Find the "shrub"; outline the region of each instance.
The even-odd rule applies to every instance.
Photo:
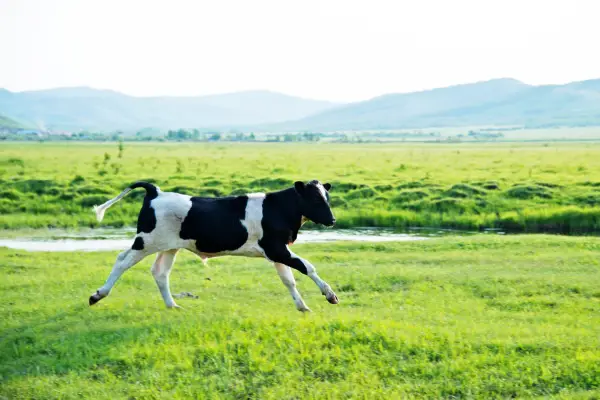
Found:
[[[7,165],[18,166],[19,166],[23,168],[25,167],[25,163],[23,159],[19,158],[10,158],[5,162]],[[4,164],[4,162],[2,163]]]
[[[485,195],[487,194],[485,190],[476,187],[465,183],[460,183],[453,185],[450,189],[450,191],[459,191],[465,193],[469,195]]]
[[[509,189],[506,193],[507,196],[512,198],[521,199],[546,198],[545,199],[553,198],[552,193],[547,187],[535,185],[530,185],[520,184]]]
[[[373,188],[378,191],[384,192],[392,190],[393,186],[388,184],[384,184],[386,185],[377,185]]]
[[[471,196],[467,193],[461,190],[451,188],[443,193],[444,196],[451,198],[457,198],[462,199],[470,197]]]
[[[406,182],[399,185],[396,188],[400,190],[407,189],[413,189],[422,188],[430,186],[434,186],[421,181],[412,181],[410,182]]]
[[[392,198],[391,202],[396,205],[400,205],[404,204],[423,199],[429,196],[429,193],[423,190],[417,189],[410,190],[405,190],[400,192],[399,194]]]
[[[74,199],[75,199],[76,196],[77,195],[71,192],[66,192],[68,193],[62,193],[58,198],[59,200],[66,201],[70,201]]]
[[[424,203],[428,209],[442,213],[451,213],[455,212],[459,213],[463,213],[468,210],[474,208],[474,205],[472,201],[453,198],[441,198]]]
[[[341,192],[339,193],[344,193],[360,188],[367,186],[363,184],[350,183],[348,182],[342,182],[334,181],[332,182],[331,183],[332,187],[332,191]]]
[[[212,179],[210,180],[205,181],[201,184],[204,186],[222,186],[222,181],[216,179]]]
[[[377,195],[376,191],[369,187],[363,187],[365,188],[358,189],[350,192],[345,196],[347,200],[352,200],[369,198],[373,197]]]
[[[338,196],[331,196],[330,199],[330,205],[333,207],[344,208],[348,206],[348,204],[342,197]]]
[[[563,186],[558,184],[553,183],[543,182],[534,182],[536,185],[548,188],[560,188]]]
[[[587,182],[582,182],[578,184],[584,186],[600,187],[600,182],[586,181]]]
[[[484,189],[489,190],[499,190],[500,188],[500,184],[499,186],[498,182],[492,181],[488,181],[490,182],[486,182],[481,185]]]
[[[259,178],[249,183],[250,187],[262,187],[270,189],[274,189],[279,190],[287,187],[291,187],[293,184],[292,180],[281,178]]]
[[[57,196],[63,192],[59,189],[55,187],[50,187],[52,188],[48,188],[48,190],[46,190],[44,194],[46,195]]]
[[[13,189],[9,189],[1,192],[0,193],[0,199],[1,199],[14,200],[12,201],[18,200],[21,198],[21,194],[17,191]]]
[[[81,184],[85,182],[85,179],[81,176],[80,175],[76,175],[74,179],[70,182],[70,185],[77,185]]]
[[[600,206],[600,193],[590,193],[588,194],[579,196],[575,198],[576,202],[582,205],[591,206]]]
[[[22,193],[35,193],[39,195],[46,194],[51,188],[55,188],[58,184],[52,180],[48,180],[28,179],[30,180],[16,181],[12,184],[14,188]]]
[[[223,195],[223,193],[221,190],[213,188],[203,188],[199,190],[199,196],[205,196],[214,197],[218,197]]]
[[[470,184],[486,190],[499,190],[500,188],[500,184],[496,181],[474,181]]]
[[[191,187],[182,185],[178,185],[170,188],[166,188],[165,191],[172,192],[189,195],[192,196],[197,194],[199,189]],[[142,193],[146,193],[141,191],[140,191]]]
[[[87,186],[83,186],[76,189],[76,193],[80,195],[105,194],[112,194],[116,191],[114,189],[106,187],[97,186],[89,185],[85,185]]]

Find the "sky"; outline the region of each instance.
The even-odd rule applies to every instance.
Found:
[[[164,0],[0,0],[0,86],[12,91],[34,90],[70,86],[86,86],[117,91],[136,96],[190,96],[250,90],[270,90],[308,98],[344,102],[365,100],[386,93],[408,92],[509,76],[530,84],[557,84],[600,77],[599,25],[600,0],[501,0],[367,0],[363,1],[345,0]]]

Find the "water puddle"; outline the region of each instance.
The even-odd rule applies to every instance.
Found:
[[[42,230],[16,231],[0,231],[0,247],[31,251],[60,252],[83,251],[107,251],[122,250],[131,246],[136,230],[132,228],[113,229],[107,228],[79,230],[72,231],[54,229]],[[407,232],[400,233],[389,229],[368,228],[360,229],[328,230],[306,230],[300,232],[296,243],[317,243],[341,241],[374,242],[413,241],[424,240],[430,237],[443,235],[449,232],[440,230]]]

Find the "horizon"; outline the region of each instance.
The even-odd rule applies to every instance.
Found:
[[[600,30],[594,19],[600,10],[600,4],[590,0],[575,0],[568,3],[534,0],[524,3],[514,0],[482,4],[475,0],[462,0],[449,4],[440,0],[429,0],[417,4],[388,1],[356,2],[310,0],[302,3],[283,3],[272,0],[260,0],[251,4],[238,0],[207,2],[177,1],[166,6],[163,2],[134,0],[123,3],[113,0],[94,4],[72,0],[0,0],[0,43],[6,63],[0,63],[0,86],[14,92],[66,87],[104,88],[137,97],[184,96],[205,96],[250,91],[265,90],[302,98],[343,103],[362,101],[390,93],[407,93],[507,77],[532,85],[561,84],[598,78],[600,55],[592,51]]]
[[[103,92],[110,92],[129,97],[138,98],[156,98],[160,97],[175,98],[186,98],[201,97],[222,96],[249,93],[269,93],[282,95],[307,100],[328,102],[340,105],[363,102],[371,100],[375,98],[388,95],[417,93],[460,86],[472,85],[495,81],[510,80],[518,82],[530,87],[547,86],[559,86],[589,81],[600,80],[600,77],[578,80],[564,83],[532,84],[510,77],[502,77],[498,78],[493,78],[479,81],[463,82],[441,87],[434,87],[426,89],[409,92],[396,92],[382,93],[370,98],[347,102],[338,102],[326,99],[318,99],[303,97],[294,94],[275,91],[268,89],[252,89],[230,92],[213,93],[192,95],[183,95],[181,96],[168,94],[155,96],[139,96],[108,88],[101,88],[90,86],[73,86],[53,87],[36,89],[19,91],[14,91],[1,86],[0,88],[16,94],[27,93],[44,92],[56,90],[74,89],[85,89]]]

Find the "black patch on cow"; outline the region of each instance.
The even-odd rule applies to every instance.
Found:
[[[143,188],[146,190],[146,195],[144,198],[142,207],[138,216],[137,227],[137,232],[138,234],[142,232],[149,233],[155,229],[156,225],[156,218],[154,210],[151,206],[151,201],[158,196],[158,190],[156,186],[150,183],[139,181],[141,182],[136,182],[129,186],[130,189]]]
[[[132,249],[135,250],[143,250],[144,248],[144,243],[143,238],[139,237],[136,237],[132,246]]]
[[[305,275],[307,274],[307,269],[304,263],[300,259],[293,257],[285,243],[278,240],[269,240],[265,241],[261,241],[262,243],[261,247],[263,248],[268,259],[275,262],[284,264],[299,271],[300,272]]]
[[[263,218],[262,222],[263,232],[263,237],[258,243],[264,250],[267,257],[272,261],[282,263],[291,267],[304,274],[308,273],[305,266],[300,260],[292,257],[286,245],[294,242],[297,238],[298,232],[301,226],[302,213],[300,206],[300,196],[294,188],[267,194],[263,203]]]
[[[235,197],[215,198],[191,197],[192,206],[182,223],[180,237],[185,240],[196,240],[196,248],[202,253],[216,253],[235,250],[242,246],[248,239],[248,232],[241,222],[245,217],[245,211],[248,200],[248,196],[239,196]]]
[[[261,223],[263,230],[263,238],[259,241],[259,245],[264,248],[263,244],[273,241],[286,244],[295,242],[301,225],[302,215],[299,204],[299,196],[294,188],[290,188],[282,191],[270,193],[267,194],[263,203],[263,219]]]
[[[149,198],[149,196],[146,196],[143,201],[143,205],[138,216],[137,227],[137,232],[138,234],[142,232],[147,233],[152,232],[155,228],[157,222],[154,209],[152,208],[150,203],[152,199]]]

